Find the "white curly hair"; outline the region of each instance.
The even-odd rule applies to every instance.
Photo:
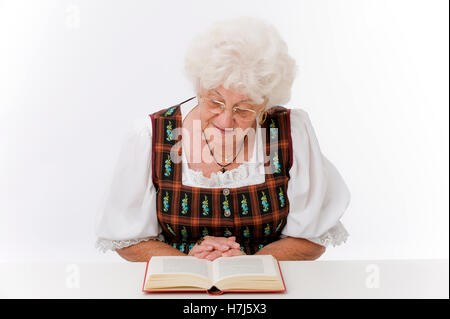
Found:
[[[264,103],[264,96],[268,99],[266,107],[287,103],[291,96],[291,87],[297,72],[297,66],[294,59],[288,55],[288,47],[275,28],[264,21],[253,17],[239,17],[231,19],[219,21],[215,23],[205,32],[194,37],[189,46],[185,58],[185,71],[187,76],[193,83],[196,91],[213,89],[220,85],[227,89],[233,89],[247,96],[258,104]]]

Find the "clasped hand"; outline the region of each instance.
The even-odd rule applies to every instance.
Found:
[[[227,238],[225,237],[205,236],[203,241],[199,244],[194,245],[194,246],[190,251],[188,255],[198,257],[196,258],[206,259],[211,261],[217,258],[222,257],[229,257],[233,256],[246,255],[243,251],[240,250],[240,244],[236,242],[236,237],[232,236]]]

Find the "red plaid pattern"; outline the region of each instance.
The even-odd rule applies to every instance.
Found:
[[[278,105],[269,109],[266,120],[260,127],[266,128],[266,156],[273,154],[272,160],[266,162],[265,183],[235,188],[212,188],[191,187],[182,185],[182,162],[174,163],[170,152],[173,145],[181,141],[181,133],[175,141],[171,131],[182,126],[182,120],[180,105],[188,100],[177,105],[163,109],[150,115],[153,127],[152,154],[153,172],[152,179],[157,192],[156,208],[158,220],[162,228],[166,243],[186,253],[190,250],[200,237],[208,235],[222,237],[236,236],[236,240],[241,244],[241,249],[248,254],[253,254],[264,246],[279,239],[280,233],[286,223],[286,218],[289,212],[289,201],[287,197],[287,187],[289,178],[289,171],[292,164],[292,146],[290,134],[290,109]],[[270,164],[276,166],[276,170],[271,170]],[[181,155],[181,147],[177,154]]]

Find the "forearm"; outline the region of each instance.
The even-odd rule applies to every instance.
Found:
[[[325,247],[322,246],[301,238],[286,237],[265,246],[254,255],[265,255],[269,254],[274,256],[278,260],[314,260],[320,257],[325,251]]]
[[[129,261],[136,262],[146,262],[153,256],[187,256],[183,253],[180,250],[176,249],[165,243],[157,240],[149,240],[124,248],[115,250],[123,258]]]

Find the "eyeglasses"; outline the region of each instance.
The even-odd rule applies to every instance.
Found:
[[[222,113],[225,109],[226,106],[224,102],[222,102],[220,98],[212,97],[201,97],[199,100],[203,102],[202,109],[206,111],[217,115]],[[251,121],[255,120],[258,112],[254,109],[236,106],[232,108],[233,115],[236,119],[244,121]],[[254,105],[248,103],[240,102],[251,107]]]

